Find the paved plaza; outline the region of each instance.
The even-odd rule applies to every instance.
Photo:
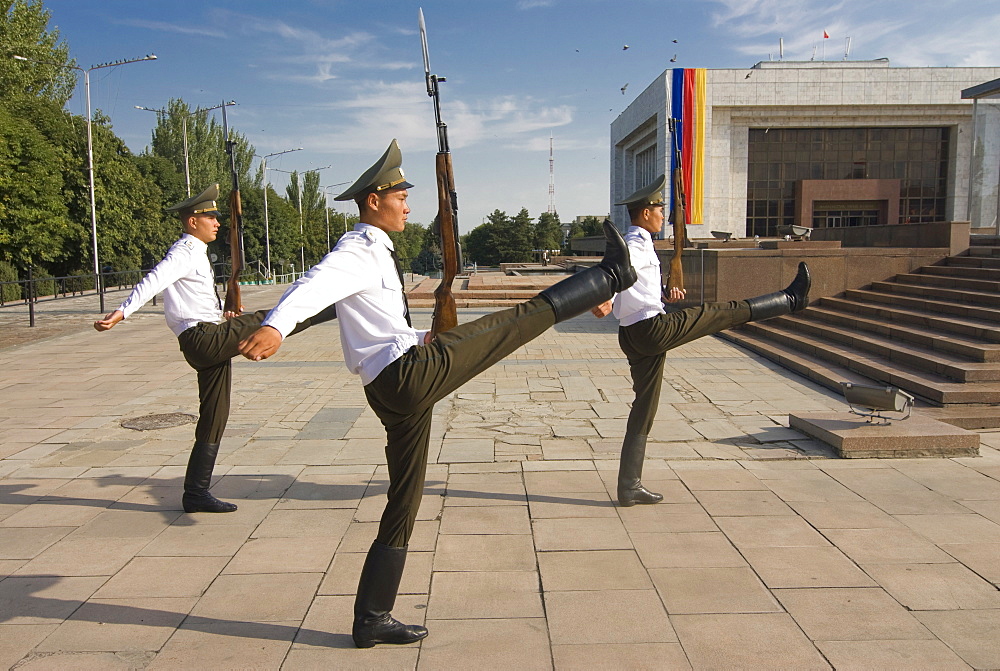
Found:
[[[384,431],[365,401],[361,382],[345,368],[336,323],[324,324],[289,339],[272,360],[234,363],[233,407],[212,492],[240,506],[233,515],[185,514],[180,509],[181,480],[193,438],[193,424],[137,432],[121,422],[150,415],[197,412],[196,382],[158,308],[150,305],[106,334],[93,331],[97,300],[91,296],[39,305],[39,331],[29,332],[23,308],[0,308],[0,549],[0,668],[33,669],[941,669],[1000,668],[1000,432],[983,432],[980,458],[839,460],[826,447],[787,428],[788,413],[847,409],[842,398],[716,337],[699,340],[669,354],[657,422],[650,439],[643,482],[665,496],[663,504],[620,509],[614,501],[617,455],[632,394],[615,322],[586,315],[559,325],[436,405],[427,484],[394,614],[405,623],[425,623],[431,634],[418,645],[355,650],[350,635],[354,591],[385,500]],[[254,309],[274,305],[281,287],[245,287],[244,303]],[[415,326],[429,326],[430,310],[416,309]],[[108,311],[125,296],[108,296]],[[462,321],[484,314],[466,309]]]

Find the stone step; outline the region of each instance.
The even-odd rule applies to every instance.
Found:
[[[936,351],[945,352],[976,362],[1000,362],[1000,324],[990,327],[983,324],[976,325],[951,318],[936,318],[932,315],[915,311],[889,310],[872,308],[866,316],[865,305],[837,299],[823,299],[820,305],[810,307],[806,312],[802,313],[804,317],[847,328],[874,334],[893,340],[898,340]],[[960,333],[964,328],[968,335]]]
[[[883,334],[861,331],[809,318],[806,314],[813,311],[811,307],[806,313],[778,317],[767,321],[767,326],[778,326],[798,334],[804,334],[844,346],[856,351],[876,356],[890,363],[930,373],[955,382],[977,382],[1000,381],[1000,363],[994,362],[968,361],[968,358],[909,343]],[[901,336],[905,329],[899,329],[896,335]],[[757,328],[756,323],[749,328]]]
[[[995,294],[995,299],[1000,305],[1000,280],[983,280],[949,277],[940,277],[923,273],[897,274],[894,280],[898,283],[931,287],[940,287],[952,289],[961,289],[978,292]]]
[[[842,312],[866,316],[883,322],[908,324],[925,327],[949,334],[956,334],[983,341],[1000,343],[1000,311],[996,311],[996,321],[990,321],[966,318],[934,309],[933,301],[912,300],[923,304],[903,307],[894,302],[881,302],[868,299],[864,296],[852,295],[849,291],[846,297],[825,297],[819,300],[819,307],[828,308]]]
[[[927,275],[984,280],[1000,280],[1000,268],[992,269],[994,268],[972,267],[945,265],[943,266],[927,266],[919,269],[918,273]]]
[[[873,353],[862,352],[845,345],[792,330],[782,326],[769,323],[775,320],[751,323],[737,329],[724,332],[724,336],[819,383],[832,389],[838,389],[841,380],[864,382],[864,378],[896,386],[938,405],[973,403],[1000,403],[1000,383],[990,382],[959,383],[929,372],[900,364]],[[847,377],[826,378],[824,370],[831,370],[837,376],[842,376],[844,370],[853,372],[855,380]]]
[[[975,245],[969,247],[969,256],[1000,258],[1000,247],[980,245]]]
[[[945,407],[931,407],[923,408],[919,411],[928,417],[969,430],[1000,428],[1000,409],[992,405],[969,404],[959,406],[953,405]]]
[[[915,284],[904,284],[896,282],[878,281],[872,283],[870,288],[876,291],[905,295],[925,297],[940,300],[951,301],[962,304],[983,305],[993,308],[1000,304],[1000,299],[996,292],[980,291]]]
[[[986,268],[1000,269],[1000,258],[996,258],[975,256],[959,256],[955,257],[948,257],[945,261],[946,265],[951,266]]]
[[[947,300],[940,300],[867,289],[850,289],[845,292],[844,298],[850,301],[855,301],[936,313],[942,315],[981,321],[987,323],[1000,323],[1000,308],[963,304]]]

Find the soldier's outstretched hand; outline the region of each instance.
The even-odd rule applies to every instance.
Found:
[[[601,319],[611,313],[612,309],[612,301],[609,300],[591,309],[592,314]]]
[[[115,326],[118,323],[124,319],[124,315],[122,311],[117,309],[105,316],[105,319],[94,321],[94,327],[97,331],[101,332],[109,330]]]
[[[259,361],[267,358],[276,353],[282,342],[282,336],[278,330],[270,326],[263,326],[238,344],[238,351],[246,358],[253,361]]]

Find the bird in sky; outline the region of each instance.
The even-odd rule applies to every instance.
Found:
[[[670,62],[676,62],[678,57],[677,54],[673,54],[675,55],[670,59]]]
[[[627,50],[631,47],[627,44],[623,46],[623,50]]]
[[[624,94],[625,96],[626,90],[629,84],[627,83],[623,86],[620,89],[623,96]]]
[[[752,71],[751,71],[746,74],[745,79],[749,79],[753,73]]]
[[[677,39],[673,39],[672,42],[676,44],[677,42],[678,44],[678,40]]]

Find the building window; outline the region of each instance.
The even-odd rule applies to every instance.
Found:
[[[654,144],[635,155],[635,176],[634,191],[651,183],[657,175],[656,170],[656,145]]]
[[[749,129],[746,235],[776,236],[778,226],[793,224],[795,215],[794,188],[796,182],[805,179],[900,179],[900,223],[944,220],[950,133],[948,127],[883,127],[879,128],[822,128]],[[843,208],[840,214],[824,213],[824,220],[838,222],[840,226],[869,225],[872,220],[870,208]]]

